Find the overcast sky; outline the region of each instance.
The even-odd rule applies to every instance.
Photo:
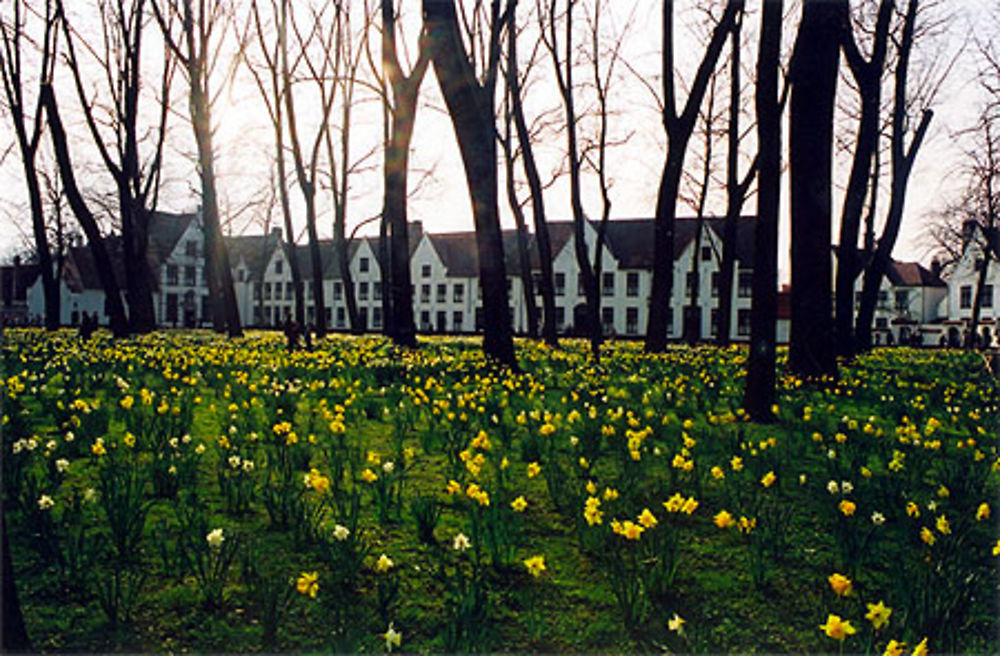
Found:
[[[612,218],[652,216],[664,151],[664,139],[654,98],[638,77],[654,88],[659,88],[660,1],[638,0],[633,3],[603,1],[614,7],[603,14],[606,44],[624,31],[623,54],[632,71],[618,63],[612,95],[611,137],[625,142],[609,151],[609,170],[614,182]],[[964,142],[957,134],[973,121],[977,101],[972,51],[969,47],[959,57],[935,104],[935,116],[928,138],[916,161],[896,258],[928,260],[918,238],[923,220],[957,194],[963,183],[960,172]],[[241,68],[216,109],[218,165],[223,214],[235,214],[230,227],[234,235],[261,232],[265,211],[259,203],[242,210],[268,187],[274,145],[266,113],[248,73]],[[410,201],[410,217],[431,231],[471,230],[471,209],[457,147],[432,68],[424,82],[413,142],[411,185],[421,180]],[[352,144],[355,158],[372,151],[351,183],[347,228],[379,212],[381,205],[381,109],[372,94],[358,90]],[[188,154],[193,151],[189,127],[179,116],[172,119],[166,180],[160,208],[184,212],[198,206],[197,179]],[[30,228],[24,209],[27,205],[17,152],[13,152],[0,170],[0,253],[20,247]],[[984,24],[990,0],[946,2],[946,10],[953,12],[947,32],[930,45],[918,44],[918,61],[944,61],[958,53],[973,26]],[[677,50],[681,76],[688,79],[700,53],[697,2],[678,2],[679,25]],[[560,106],[549,57],[542,51],[529,89],[529,112],[534,116]],[[107,188],[107,175],[98,167],[78,117],[66,117],[74,136],[74,154],[84,171],[80,176],[89,189]],[[538,148],[544,176],[558,167],[565,148],[565,135],[552,132]],[[558,182],[545,195],[550,220],[570,218],[568,185]],[[758,2],[749,2],[743,62],[754,62]],[[403,0],[406,32],[411,46],[419,25],[418,0]],[[585,179],[587,214],[597,217],[601,211],[594,178]],[[87,17],[89,0],[76,0],[70,5],[82,32],[95,27]],[[67,113],[73,112],[74,92],[64,75],[57,78],[57,91]],[[330,235],[332,221],[327,194],[320,194],[320,233]],[[177,76],[175,106],[180,114],[187,112],[183,77]],[[299,192],[292,183],[291,191],[298,228],[303,225]],[[303,139],[311,140],[314,128],[308,110],[303,108]],[[782,225],[782,271],[787,271],[787,214]],[[0,134],[0,149],[14,139],[5,115]],[[501,212],[505,225],[513,225],[501,179]],[[592,104],[590,89],[580,88],[577,101],[580,108]],[[521,1],[520,19],[531,22],[533,3]],[[837,175],[845,178],[850,159],[843,155],[837,159]],[[686,162],[689,169],[697,169],[696,145],[694,140]],[[785,28],[790,44],[793,33],[794,14]],[[524,58],[530,50],[530,42],[519,46]],[[9,1],[0,10],[6,19],[10,14]],[[372,52],[377,61],[380,49],[376,38]],[[744,212],[752,214],[755,201],[750,199]],[[155,66],[148,86],[157,85]],[[681,216],[691,213],[682,203],[678,211]],[[717,156],[725,156],[722,143],[716,146]],[[271,223],[281,222],[277,206]],[[577,81],[584,82],[587,71],[579,71]],[[835,214],[839,213],[839,193],[835,198]],[[839,94],[851,93],[841,84]]]

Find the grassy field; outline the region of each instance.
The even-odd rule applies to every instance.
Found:
[[[883,349],[841,368],[841,378],[817,387],[782,375],[776,424],[751,425],[741,411],[745,349],[680,348],[649,358],[635,344],[608,344],[600,366],[588,359],[584,344],[568,341],[560,351],[519,342],[520,374],[490,369],[471,339],[428,339],[414,352],[399,352],[380,338],[330,337],[313,351],[289,353],[274,333],[225,342],[205,332],[163,333],[116,343],[99,336],[83,345],[74,334],[9,331],[3,342],[3,494],[21,605],[35,649],[45,651],[326,651],[739,652],[994,653],[1000,648],[1000,392],[976,353]]]

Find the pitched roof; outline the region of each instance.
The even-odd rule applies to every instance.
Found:
[[[197,220],[198,216],[196,213],[188,213],[180,214],[156,211],[150,216],[149,227],[149,249],[148,253],[151,266],[156,266],[166,260],[176,247],[178,242],[191,223]]]
[[[891,284],[895,286],[946,287],[946,283],[936,274],[915,262],[903,262],[893,261],[888,268],[887,276]]]
[[[263,275],[274,249],[280,245],[281,235],[273,232],[265,235],[245,235],[224,237],[224,241],[227,247],[231,266],[236,266],[242,259],[248,269],[250,280],[259,280]]]

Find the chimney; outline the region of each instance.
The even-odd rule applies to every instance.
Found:
[[[939,278],[942,270],[942,266],[941,261],[936,258],[931,261],[931,273],[935,278]]]
[[[270,235],[277,238],[279,241],[282,237],[282,228],[279,226],[272,226],[270,231]]]
[[[418,241],[421,237],[423,233],[423,228],[422,221],[410,221],[408,229],[408,238],[413,240],[414,242]]]

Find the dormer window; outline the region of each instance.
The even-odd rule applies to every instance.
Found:
[[[359,272],[365,273],[369,271],[369,257],[361,257],[359,261]]]
[[[283,260],[280,259],[275,262],[274,270],[275,274],[281,275],[283,272]]]

